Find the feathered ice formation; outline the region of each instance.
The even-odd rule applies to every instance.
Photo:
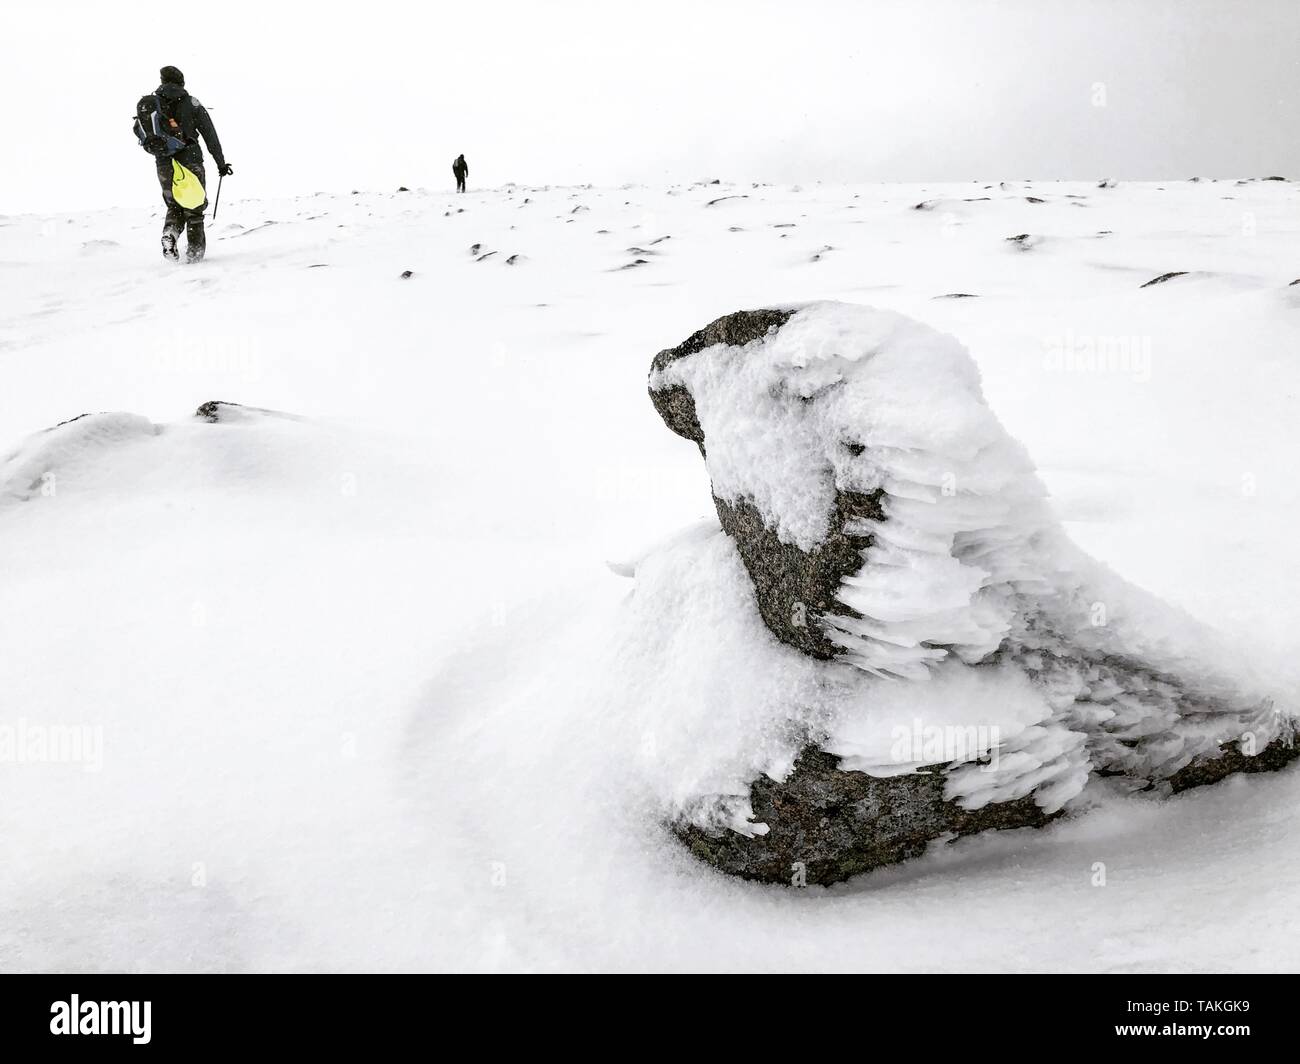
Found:
[[[998,729],[997,769],[988,772],[988,750],[974,748],[949,759],[947,795],[967,810],[1032,794],[1042,809],[1055,810],[1080,791],[1092,770],[1158,781],[1237,742],[1249,753],[1293,736],[1291,711],[1281,712],[1271,693],[1246,676],[1205,626],[1128,584],[1073,546],[1046,504],[1046,493],[1024,448],[1008,435],[982,396],[977,368],[957,340],[895,313],[846,304],[821,303],[779,311],[749,312],[749,333],[720,321],[655,360],[650,393],[671,428],[701,444],[724,526],[740,542],[749,533],[727,525],[748,506],[799,567],[824,566],[831,536],[854,543],[857,561],[839,574],[833,602],[809,604],[807,620],[834,646],[834,656],[874,679],[828,727],[821,746],[852,767],[880,776],[921,767],[927,758],[898,755],[875,738],[864,740],[892,683],[933,685],[930,721],[943,719],[945,703],[978,695]],[[739,542],[759,598],[781,581],[760,570]],[[793,640],[768,603],[763,618],[782,641]],[[845,500],[870,500],[870,506],[845,507]]]

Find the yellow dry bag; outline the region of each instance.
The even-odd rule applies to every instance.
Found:
[[[196,209],[205,202],[206,196],[204,188],[196,175],[173,158],[173,175],[172,190],[173,198],[178,205],[187,209]]]

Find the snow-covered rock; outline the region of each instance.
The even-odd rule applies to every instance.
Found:
[[[678,818],[692,848],[723,868],[756,878],[787,880],[793,865],[823,883],[905,856],[939,835],[1041,823],[1079,795],[1093,772],[1129,777],[1136,787],[1183,788],[1245,768],[1276,767],[1296,756],[1293,699],[1240,667],[1213,631],[1124,581],[1075,547],[1060,528],[1027,453],[1003,428],[983,398],[977,368],[958,341],[897,313],[846,304],[821,303],[730,314],[655,357],[649,381],[651,398],[670,429],[698,444],[708,469],[717,513],[750,577],[756,610],[776,639],[823,663],[822,687],[837,693],[811,715],[806,705],[784,705],[790,747],[774,760],[789,767],[745,794],[701,794]],[[943,784],[917,782],[916,772],[941,771]],[[717,661],[718,670],[753,668],[744,662]],[[660,582],[638,593],[674,594]]]

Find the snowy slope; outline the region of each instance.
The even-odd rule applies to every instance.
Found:
[[[1251,647],[1277,684],[1295,686],[1300,594],[1291,555],[1300,496],[1293,474],[1300,269],[1294,184],[1251,181],[1096,187],[1091,184],[543,189],[319,195],[286,202],[224,201],[204,265],[172,267],[156,256],[156,211],[0,218],[0,727],[99,727],[103,765],[0,762],[0,966],[6,969],[1133,969],[1294,967],[1300,931],[1290,900],[1300,880],[1297,774],[1242,779],[1161,802],[1095,791],[1092,811],[1042,831],[975,838],[830,891],[788,892],[725,880],[693,862],[657,823],[656,795],[707,767],[697,757],[732,742],[743,721],[702,718],[683,729],[618,677],[612,650],[630,584],[606,568],[712,511],[699,455],[664,429],[644,393],[650,357],[726,311],[828,298],[894,309],[955,335],[975,356],[992,409],[1033,458],[1071,537],[1114,570]],[[213,398],[291,414],[195,420],[194,408]],[[42,429],[94,410],[134,415]]]

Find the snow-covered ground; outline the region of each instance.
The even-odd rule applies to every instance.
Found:
[[[1294,411],[1300,379],[1300,190],[1289,182],[753,187],[746,185],[321,194],[282,202],[240,202],[231,182],[201,266],[170,266],[157,254],[157,210],[0,219],[0,743],[84,727],[80,762],[0,760],[0,968],[23,970],[505,969],[1006,970],[1290,969],[1300,951],[1300,772],[1241,778],[1165,801],[1094,790],[1090,809],[1043,830],[975,837],[831,890],[770,888],[727,879],[694,862],[661,824],[655,788],[735,733],[736,720],[682,741],[666,700],[637,696],[646,663],[619,657],[631,583],[607,567],[713,513],[698,452],[665,429],[645,393],[650,358],[726,311],[825,298],[894,309],[956,336],[975,356],[992,410],[1029,451],[1072,538],[1125,577],[1255,648],[1290,683],[1300,607],[1293,541],[1300,510]],[[210,425],[191,413],[214,398],[293,415],[241,414]],[[56,423],[92,411],[121,412],[41,434]],[[695,673],[673,684],[726,684],[727,678]]]

